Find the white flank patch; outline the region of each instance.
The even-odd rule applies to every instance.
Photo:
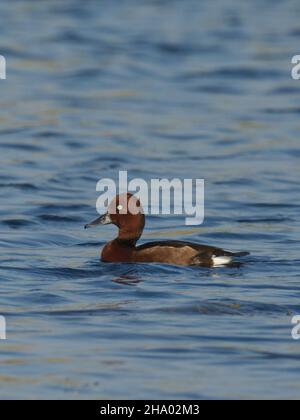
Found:
[[[220,257],[213,256],[212,258],[213,262],[213,266],[215,267],[219,267],[224,266],[232,262],[232,257],[228,256],[218,256]]]

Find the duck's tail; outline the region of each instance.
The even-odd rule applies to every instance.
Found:
[[[240,252],[236,253],[232,253],[232,256],[235,257],[245,257],[250,255],[250,253],[248,252]]]
[[[234,253],[222,250],[223,249],[216,249],[214,250],[208,251],[200,253],[195,257],[194,257],[192,265],[197,265],[209,267],[220,267],[227,266],[234,262],[234,258],[245,257],[251,254],[248,252],[240,252]]]
[[[251,254],[248,252],[242,252],[234,253],[224,252],[224,254],[218,255],[213,255],[212,258],[213,267],[220,267],[229,265],[232,263],[234,263],[234,259],[236,258],[249,256]]]
[[[230,255],[233,257],[238,257],[236,258],[243,257],[248,257],[249,254],[250,256],[250,252],[234,252]]]

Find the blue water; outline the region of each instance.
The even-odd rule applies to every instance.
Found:
[[[56,0],[0,2],[1,28],[0,53],[7,58],[7,81],[0,80],[0,313],[7,317],[7,341],[0,341],[0,398],[125,398],[222,398],[299,398],[300,343],[291,339],[291,316],[300,313],[300,190],[299,185],[300,83],[291,79],[291,57],[300,53],[299,1],[177,0],[164,1]],[[101,247],[117,233],[114,227],[84,231],[83,226],[95,217],[96,183],[102,177],[118,178],[118,170],[128,170],[130,177],[156,178],[161,177],[204,178],[206,182],[205,223],[200,227],[186,228],[183,217],[149,217],[144,240],[171,239],[190,240],[224,247],[234,251],[247,250],[252,253],[243,266],[234,268],[200,269],[153,265],[105,265],[98,260]]]

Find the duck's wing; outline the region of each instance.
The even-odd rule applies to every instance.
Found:
[[[194,243],[186,241],[174,241],[168,240],[166,241],[160,241],[147,243],[143,245],[137,247],[137,250],[144,250],[149,249],[155,247],[155,248],[164,247],[183,248],[187,248],[185,247],[191,248],[198,253],[209,253],[207,254],[215,253],[229,256],[233,256],[234,254],[230,252],[224,251],[223,249],[206,245]]]
[[[141,251],[144,250],[154,248],[166,247],[179,248],[189,247],[195,249],[193,250],[198,251],[200,252],[203,246],[198,244],[195,244],[190,242],[182,241],[178,241],[166,240],[164,241],[158,241],[146,243],[137,247],[137,250]]]
[[[246,252],[234,253],[226,251],[220,248],[194,243],[183,241],[161,241],[157,242],[153,242],[142,245],[137,247],[137,251],[142,252],[150,252],[155,249],[158,254],[160,250],[175,249],[184,249],[182,255],[190,261],[188,265],[199,265],[211,267],[214,266],[222,266],[227,265],[231,263],[234,257],[243,257],[250,254]]]

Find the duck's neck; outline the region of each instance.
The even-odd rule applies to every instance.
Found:
[[[134,231],[130,230],[120,229],[119,232],[118,238],[115,240],[119,243],[124,246],[133,247],[137,246],[136,245],[136,244],[142,235],[143,231],[144,230],[138,230]]]
[[[138,239],[120,239],[120,237],[117,237],[114,241],[118,246],[130,248],[135,248],[137,243]]]

